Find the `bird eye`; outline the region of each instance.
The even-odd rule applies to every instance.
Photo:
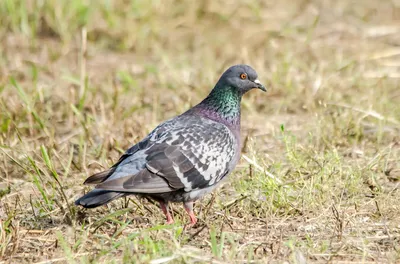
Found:
[[[242,73],[240,76],[240,78],[244,80],[245,79],[247,78],[247,74],[246,73]]]

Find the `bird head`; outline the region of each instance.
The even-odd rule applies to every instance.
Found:
[[[266,92],[265,86],[258,80],[258,76],[255,70],[251,67],[247,65],[243,64],[232,66],[223,73],[216,86],[228,86],[239,90],[242,95],[252,89],[257,88],[265,92]]]

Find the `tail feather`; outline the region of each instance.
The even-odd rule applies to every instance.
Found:
[[[75,201],[75,205],[80,205],[86,208],[92,208],[97,207],[112,201],[113,200],[126,195],[125,193],[111,191],[95,189],[81,197]]]
[[[106,180],[115,170],[115,168],[113,167],[109,169],[95,174],[89,177],[85,180],[84,184],[97,184],[102,182]]]

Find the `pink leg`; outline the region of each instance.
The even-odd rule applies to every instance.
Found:
[[[168,209],[168,203],[163,202],[159,202],[160,204],[161,209],[166,217],[167,221],[167,224],[172,224],[174,221]]]
[[[193,212],[193,203],[191,200],[190,202],[186,202],[184,203],[184,207],[190,218],[190,223],[187,225],[190,227],[194,226],[197,222],[197,218],[195,216]]]

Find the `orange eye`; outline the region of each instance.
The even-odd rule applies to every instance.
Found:
[[[240,76],[240,78],[244,80],[245,79],[247,78],[247,74],[246,73],[242,73]]]

